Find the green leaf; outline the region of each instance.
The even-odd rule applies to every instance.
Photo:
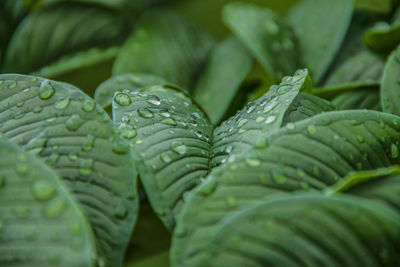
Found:
[[[384,61],[381,57],[374,54],[366,50],[357,53],[357,54],[349,58],[338,67],[333,72],[328,78],[324,86],[331,86],[335,85],[338,86],[345,83],[358,82],[364,82],[379,81],[381,77],[383,71],[384,65]]]
[[[310,266],[397,266],[400,260],[398,253],[400,230],[400,217],[392,210],[376,203],[357,198],[346,197],[342,196],[330,198],[311,194],[273,199],[251,207],[225,221],[217,231],[215,237],[203,253],[203,264],[210,266]]]
[[[363,39],[366,45],[372,50],[378,53],[390,53],[400,42],[400,21],[397,21],[390,25],[385,22],[379,22],[373,27],[367,30],[364,35]]]
[[[261,64],[268,73],[277,81],[284,76],[292,73],[300,67],[299,58],[294,35],[291,29],[284,19],[281,18],[271,10],[246,3],[235,2],[226,5],[223,11],[223,19],[225,23],[243,43],[247,46],[249,50]]]
[[[289,11],[289,20],[298,39],[300,49],[300,53],[302,61],[310,70],[313,81],[317,84],[321,81],[338,52],[341,45],[349,28],[353,12],[353,6],[352,1],[346,0],[323,0],[319,1],[309,0],[303,0]]]
[[[126,42],[121,49],[116,59],[113,69],[113,74],[136,73],[149,73],[164,78],[173,83],[178,85],[186,90],[191,90],[194,81],[214,43],[213,39],[208,34],[198,27],[187,22],[170,10],[161,9],[145,13],[138,22],[137,26],[131,37]]]
[[[330,100],[343,94],[348,93],[359,91],[370,90],[378,90],[380,85],[380,82],[371,80],[367,81],[358,81],[329,86],[321,88],[316,88],[311,91],[313,95],[317,96]]]
[[[4,70],[8,72],[29,73],[36,72],[40,73],[40,69],[47,66],[43,72],[49,77],[59,75],[59,71],[66,72],[68,66],[61,67],[58,61],[61,57],[65,58],[79,52],[92,48],[105,48],[119,44],[130,30],[130,23],[124,17],[113,11],[97,6],[88,6],[65,4],[61,4],[38,10],[29,14],[18,27],[11,40],[6,54]],[[100,56],[104,56],[104,60],[109,59],[109,54],[105,53],[97,53],[96,62],[101,61]],[[57,62],[57,66],[52,69],[49,65]],[[69,67],[79,67],[79,64],[71,64]],[[68,60],[63,60],[62,64],[67,64]],[[58,20],[58,24],[53,22]],[[80,64],[85,64],[81,60]]]
[[[385,66],[381,84],[381,102],[383,111],[386,112],[398,115],[400,115],[400,105],[398,105],[398,101],[400,98],[400,84],[399,80],[400,66],[400,46],[394,51],[392,52]]]
[[[381,106],[380,97],[379,87],[374,88],[360,90],[357,90],[344,93],[336,97],[331,101],[332,105],[336,106],[338,110],[362,109],[368,109],[380,111],[382,110]]]
[[[155,85],[162,85],[168,83],[165,79],[155,76],[149,74],[139,73],[128,74],[116,75],[105,81],[99,85],[95,92],[94,98],[98,104],[104,108],[112,104],[113,97],[116,92],[120,92],[126,89],[131,91],[150,86]]]
[[[0,265],[5,266],[19,265],[40,266],[54,265],[71,266],[93,266],[97,259],[95,243],[92,231],[88,222],[75,200],[55,172],[38,159],[17,146],[3,137],[0,137],[0,192],[0,199],[1,207],[0,224],[2,244],[2,249],[0,253]]]
[[[13,141],[23,145],[29,150],[41,157],[58,172],[67,186],[79,201],[93,228],[97,241],[97,245],[100,252],[105,258],[106,266],[119,266],[135,221],[138,202],[136,198],[136,175],[128,145],[120,136],[107,114],[90,98],[75,87],[68,84],[57,82],[31,76],[6,74],[0,76],[0,132]]]
[[[113,116],[124,136],[132,145],[140,177],[153,208],[169,229],[173,229],[175,222],[175,217],[180,211],[185,195],[201,182],[203,177],[207,176],[211,169],[226,161],[229,155],[236,154],[254,146],[265,146],[266,137],[282,127],[282,123],[288,123],[292,119],[301,119],[322,112],[330,107],[321,107],[323,102],[315,101],[316,97],[308,97],[298,92],[302,89],[307,90],[310,85],[308,71],[300,70],[292,77],[285,77],[280,86],[275,86],[261,98],[240,111],[233,117],[215,129],[211,124],[202,110],[186,95],[177,89],[167,86],[155,86],[116,94],[113,103]],[[306,112],[299,115],[294,114],[303,112],[298,103],[305,103]]]
[[[250,72],[253,66],[253,61],[252,57],[244,46],[234,37],[229,37],[224,41],[213,49],[209,57],[204,69],[199,76],[193,91],[193,97],[207,113],[211,121],[214,125],[221,121],[239,89],[241,84]]]
[[[256,146],[252,149],[228,159],[226,163],[213,170],[206,180],[187,197],[176,226],[171,251],[171,260],[174,266],[196,266],[201,258],[201,252],[213,237],[217,228],[227,215],[242,209],[249,205],[272,195],[304,190],[319,191],[335,183],[350,172],[357,170],[366,170],[398,164],[400,159],[391,157],[391,145],[400,138],[400,121],[399,117],[384,113],[372,111],[332,111],[296,123],[288,124],[268,137],[264,147]]]
[[[390,13],[394,5],[395,0],[354,0],[354,4],[356,8],[374,12],[381,13],[385,14]]]

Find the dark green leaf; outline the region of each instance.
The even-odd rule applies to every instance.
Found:
[[[165,9],[148,12],[140,19],[136,28],[129,40],[122,47],[118,55],[113,68],[113,74],[134,73],[147,73],[162,77],[180,86],[186,90],[191,90],[194,81],[214,43],[213,39],[208,34],[198,27],[187,22],[171,11]]]
[[[230,37],[213,49],[204,69],[199,76],[193,92],[193,97],[206,112],[209,116],[211,121],[214,125],[219,123],[225,114],[242,83],[251,70],[253,65],[253,61],[252,57],[244,46],[234,37]]]
[[[5,71],[9,72],[28,73],[36,72],[49,77],[57,75],[70,69],[80,67],[84,64],[93,64],[100,61],[108,59],[114,55],[116,51],[108,50],[104,53],[99,53],[98,50],[91,51],[85,60],[75,57],[69,60],[67,59],[76,53],[85,51],[91,48],[107,48],[113,45],[120,44],[130,29],[130,23],[123,17],[112,11],[99,7],[64,4],[50,7],[33,12],[24,19],[15,32],[10,42],[9,47],[6,53],[5,64]],[[54,68],[47,65],[57,64]],[[47,66],[44,70],[40,69]]]
[[[113,97],[116,92],[120,92],[124,90],[128,90],[132,91],[138,89],[154,85],[162,85],[168,82],[162,78],[148,74],[140,73],[134,73],[132,74],[125,74],[114,76],[99,85],[95,92],[94,98],[98,104],[99,104],[104,108],[111,104]]]
[[[381,111],[382,110],[381,106],[380,97],[379,87],[375,88],[351,91],[340,95],[334,98],[331,102],[336,108],[340,110],[359,109],[368,109]]]
[[[366,45],[372,50],[379,53],[390,53],[400,42],[400,20],[390,25],[385,22],[379,22],[373,27],[367,30],[364,35],[363,39]]]
[[[285,20],[280,17],[271,10],[246,3],[234,2],[224,7],[223,14],[223,19],[225,23],[239,38],[248,48],[268,73],[272,75],[275,80],[278,80],[284,76],[292,73],[300,67],[298,51],[293,32]]]
[[[394,5],[395,0],[354,0],[354,4],[356,8],[363,9],[367,11],[370,11],[380,13],[390,13],[391,10]]]
[[[400,115],[400,107],[399,103],[400,97],[400,84],[399,80],[400,68],[400,46],[394,51],[393,51],[388,60],[385,67],[382,79],[381,88],[381,98],[382,108],[384,112],[392,113],[393,114]]]
[[[360,81],[362,82],[357,81],[348,83],[341,84],[329,86],[322,88],[316,88],[312,90],[312,94],[326,99],[332,99],[342,94],[347,93],[353,92],[361,90],[361,91],[366,90],[378,90],[379,88],[380,83],[377,81],[369,80],[371,81]]]
[[[105,266],[119,266],[136,218],[137,206],[138,202],[136,198],[136,174],[129,151],[129,146],[120,136],[107,114],[90,98],[74,86],[31,76],[6,74],[0,77],[0,132],[12,141],[22,144],[29,150],[41,157],[59,173],[63,180],[79,201],[93,228],[97,241],[99,251],[105,258]]]
[[[357,54],[349,58],[334,70],[332,74],[328,78],[324,86],[338,86],[342,84],[354,82],[364,82],[379,81],[381,77],[383,71],[384,65],[384,61],[381,57],[374,54],[369,51],[365,50],[357,53]]]
[[[253,206],[237,215],[226,220],[217,231],[214,239],[203,253],[203,264],[209,266],[355,266],[397,266],[400,261],[398,250],[400,246],[400,217],[392,210],[382,205],[357,198],[345,197],[327,197],[315,195],[300,195],[302,196],[284,197],[270,200],[258,205]]]
[[[314,82],[318,84],[326,72],[337,54],[340,47],[345,37],[346,33],[349,28],[353,12],[353,8],[352,1],[346,0],[322,0],[318,1],[310,0],[302,0],[289,12],[289,19],[298,39],[303,63],[309,68]]]
[[[41,161],[9,141],[5,137],[0,137],[0,201],[1,205],[0,212],[0,223],[2,248],[0,254],[0,266],[15,266],[19,265],[36,266],[58,265],[63,266],[93,266],[97,258],[95,242],[90,226],[75,200],[61,181],[58,175]]]
[[[171,253],[171,259],[174,266],[196,266],[201,257],[201,252],[212,237],[216,230],[227,214],[240,210],[249,204],[274,194],[304,190],[318,191],[337,182],[340,178],[355,170],[365,170],[388,166],[400,163],[400,158],[392,158],[391,145],[400,138],[400,119],[396,116],[384,113],[372,111],[335,111],[325,113],[296,123],[288,124],[268,137],[264,147],[257,146],[253,149],[229,158],[226,163],[213,170],[208,178],[187,197],[175,230]]]

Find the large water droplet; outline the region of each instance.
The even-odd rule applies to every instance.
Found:
[[[225,150],[226,153],[230,154],[233,150],[234,146],[233,148],[233,145],[230,144],[226,146],[224,150]]]
[[[161,158],[163,162],[167,163],[171,162],[172,159],[168,152],[165,152],[161,154],[160,157]]]
[[[214,179],[212,179],[202,184],[199,190],[198,192],[197,190],[197,194],[205,196],[211,195],[215,190],[218,184],[218,181]]]
[[[237,127],[240,128],[244,126],[248,121],[247,119],[240,119],[238,122]]]
[[[275,98],[274,100],[270,100],[272,101],[265,105],[265,106],[263,110],[263,113],[267,113],[271,111],[273,109],[278,105],[278,102]]]
[[[185,154],[187,150],[186,144],[185,146],[183,143],[179,142],[172,142],[171,147],[173,151],[181,155]]]
[[[130,96],[125,93],[119,93],[115,95],[114,100],[116,103],[122,106],[127,106],[131,104],[132,102],[131,98],[130,97]]]
[[[268,115],[265,121],[266,125],[267,124],[273,123],[276,119],[278,117],[274,114],[271,114],[269,115]]]
[[[70,101],[71,100],[67,97],[60,99],[56,102],[54,103],[54,107],[57,109],[64,109],[69,105]]]
[[[163,120],[162,119],[161,123],[166,125],[175,126],[177,125],[177,123],[174,119],[170,118],[167,118]]]
[[[287,177],[282,173],[284,172],[278,171],[272,173],[274,181],[278,184],[282,184],[286,183],[287,179]]]
[[[124,140],[120,138],[117,138],[113,140],[112,147],[113,152],[117,153],[118,154],[125,154],[129,152],[130,148],[128,143]]]
[[[251,167],[257,167],[261,165],[261,161],[258,158],[254,157],[250,157],[246,158],[246,160],[247,165],[249,165]]]
[[[88,134],[84,143],[82,147],[82,151],[83,151],[87,152],[92,150],[94,146],[95,138],[96,137],[90,134]]]
[[[128,212],[127,208],[125,206],[121,201],[117,206],[114,213],[114,216],[119,219],[123,219],[127,216]]]
[[[66,128],[71,131],[77,131],[80,127],[85,121],[83,119],[82,120],[78,114],[75,114],[71,116],[65,123]]]
[[[265,23],[265,27],[267,31],[269,34],[274,35],[278,34],[280,29],[278,25],[275,21],[271,20],[267,20]]]
[[[57,198],[50,200],[44,208],[43,212],[46,217],[52,218],[60,216],[65,210],[66,208],[66,204],[64,199],[60,197]]]
[[[124,124],[119,127],[119,128],[121,131],[122,138],[123,137],[127,139],[131,139],[137,136],[137,131],[130,126],[131,125]]]
[[[307,132],[311,135],[315,134],[317,131],[316,127],[314,126],[316,125],[309,125],[307,128]]]
[[[146,98],[146,102],[147,102],[154,105],[160,105],[161,101],[160,102],[160,98],[155,95],[151,95]]]
[[[139,108],[137,111],[139,115],[140,116],[144,118],[153,118],[153,116],[154,116],[152,111],[146,108]]]
[[[28,166],[25,164],[17,164],[16,169],[17,174],[21,176],[25,176],[27,174],[28,170]]]
[[[235,197],[231,196],[226,199],[226,203],[228,206],[229,207],[235,207],[237,205],[237,201]]]
[[[84,159],[80,161],[79,168],[79,173],[84,176],[88,176],[92,174],[93,165],[94,163],[93,159]]]
[[[52,184],[44,180],[39,180],[35,182],[34,182],[32,187],[32,191],[35,198],[39,200],[48,200],[52,198],[55,195],[56,191]]]
[[[39,89],[39,98],[45,100],[50,98],[54,95],[55,91],[49,80],[43,80],[45,81],[41,82]]]
[[[96,106],[96,103],[90,99],[86,99],[83,103],[82,106],[82,110],[86,112],[90,112],[93,111]]]

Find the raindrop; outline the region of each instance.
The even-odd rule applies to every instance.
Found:
[[[246,159],[246,163],[251,167],[257,167],[261,165],[261,161],[258,158],[254,157],[249,157],[247,158]]]
[[[119,93],[115,95],[114,100],[116,103],[122,106],[127,106],[131,104],[132,102],[131,98],[130,97],[130,96],[125,93]]]
[[[278,101],[274,99],[275,100],[273,100],[267,104],[266,105],[263,110],[263,113],[267,113],[277,106],[278,105]]]
[[[162,119],[161,123],[166,125],[175,126],[177,125],[176,121],[174,119],[170,118],[167,118],[163,120]]]
[[[51,84],[49,80],[43,80],[45,81],[41,82],[39,89],[39,97],[40,99],[45,100],[50,98],[54,95],[55,91]]]
[[[237,201],[235,197],[230,196],[230,198],[229,196],[226,200],[226,204],[227,202],[228,207],[235,207],[237,205]]]
[[[84,176],[88,176],[92,174],[93,165],[94,163],[93,159],[84,159],[80,161],[79,168],[79,173]]]
[[[34,182],[32,187],[32,191],[35,198],[39,200],[48,200],[52,198],[55,195],[56,191],[54,187],[51,184],[44,180],[37,180],[39,181]]]
[[[171,162],[172,158],[171,157],[168,153],[169,152],[165,152],[161,154],[160,157],[161,158],[163,162],[167,163]]]
[[[290,130],[294,130],[295,128],[295,124],[293,123],[289,123],[285,126]]]
[[[161,101],[160,102],[160,98],[155,95],[151,95],[146,98],[146,102],[147,102],[154,105],[160,105]]]
[[[54,104],[55,108],[58,109],[65,109],[69,104],[70,103],[70,99],[67,97],[60,99],[56,102]]]
[[[92,150],[94,146],[95,138],[93,135],[89,134],[88,134],[84,143],[82,147],[82,151],[86,151],[84,152],[90,151]]]
[[[130,148],[128,143],[124,140],[120,138],[117,138],[113,140],[112,147],[112,151],[118,154],[125,154],[129,152]]]
[[[185,146],[183,143],[179,142],[172,142],[171,147],[173,151],[181,155],[185,154],[187,150],[186,144]]]
[[[277,116],[273,114],[269,115],[268,115],[265,121],[266,124],[268,124],[272,123],[276,120]]]
[[[238,122],[237,127],[240,128],[245,125],[248,121],[247,119],[240,119]]]
[[[118,128],[122,131],[121,132],[122,137],[126,138],[127,139],[131,139],[137,136],[137,131],[130,126],[126,124],[123,124],[123,125]]]
[[[314,126],[316,125],[309,125],[307,128],[307,132],[311,135],[315,134],[317,131],[316,127]]]
[[[224,150],[225,150],[226,153],[230,154],[233,150],[234,146],[233,148],[233,145],[230,144],[226,146]]]
[[[264,121],[266,119],[264,117],[260,116],[259,115],[256,119],[256,123],[260,123]]]
[[[60,198],[56,198],[52,200],[44,207],[44,208],[43,212],[46,217],[52,218],[60,216],[64,211],[66,208],[66,204],[64,199]]]
[[[84,120],[82,120],[78,114],[75,114],[71,116],[65,123],[66,128],[71,131],[77,131],[84,122]]]
[[[90,99],[86,99],[83,103],[82,106],[82,110],[86,112],[90,112],[93,111],[96,105],[96,103]]]
[[[154,115],[153,115],[152,111],[148,110],[150,109],[144,108],[138,108],[137,113],[138,111],[139,116],[143,117],[144,118],[153,118]]]
[[[124,205],[122,204],[124,203],[119,203],[116,208],[114,214],[115,217],[119,219],[123,219],[127,216],[128,212],[128,211]]]

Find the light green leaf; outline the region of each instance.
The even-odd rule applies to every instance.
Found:
[[[240,86],[251,70],[253,66],[253,61],[252,57],[244,46],[234,37],[229,37],[224,41],[213,49],[204,69],[199,76],[196,82],[193,93],[193,97],[206,112],[209,116],[211,121],[214,125],[220,122],[240,88]]]
[[[342,94],[336,97],[331,101],[332,105],[336,106],[339,110],[362,109],[368,109],[381,111],[382,110],[381,106],[380,97],[379,87],[374,88],[350,91]]]
[[[105,266],[119,266],[136,218],[138,200],[136,198],[136,175],[128,145],[120,136],[107,114],[90,98],[74,86],[31,76],[6,74],[0,76],[0,132],[13,141],[23,145],[29,150],[41,157],[58,172],[64,182],[79,201],[93,228],[97,241],[97,245],[100,253],[105,259]]]
[[[379,22],[373,27],[367,30],[364,34],[363,39],[366,45],[372,50],[378,53],[389,53],[398,46],[400,42],[400,20],[396,20],[390,25],[385,22]]]
[[[301,60],[310,70],[313,81],[317,84],[321,81],[338,52],[347,32],[348,31],[353,13],[353,5],[351,0],[322,0],[318,1],[310,0],[301,0],[297,5],[290,10],[289,16],[289,20],[298,39],[300,50]]]
[[[271,10],[253,5],[239,2],[234,2],[225,6],[223,10],[223,19],[225,23],[238,37],[248,48],[249,50],[261,64],[268,73],[277,81],[284,76],[292,73],[300,67],[299,58],[294,35],[291,29],[284,19],[281,18]]]
[[[116,94],[113,103],[113,113],[114,121],[118,123],[122,133],[132,146],[142,182],[153,208],[169,229],[173,228],[175,223],[175,216],[180,212],[185,196],[208,175],[211,169],[226,161],[228,157],[246,150],[254,145],[260,147],[265,146],[266,137],[281,128],[284,123],[289,123],[293,119],[302,119],[332,108],[325,101],[300,93],[301,89],[307,90],[310,85],[308,70],[300,70],[292,77],[285,77],[280,86],[275,86],[261,98],[240,111],[233,117],[215,129],[204,114],[189,97],[177,89],[166,86],[155,86]],[[305,113],[300,106],[303,102]]]
[[[143,15],[139,21],[137,26],[131,37],[126,42],[121,49],[116,59],[113,69],[113,74],[136,73],[149,73],[164,78],[173,83],[178,85],[186,90],[191,89],[196,76],[203,66],[204,62],[214,43],[213,39],[208,34],[198,27],[187,22],[170,10],[163,9],[149,12]]]
[[[293,123],[270,135],[267,139],[264,147],[256,146],[252,149],[228,159],[226,163],[213,170],[206,180],[187,197],[176,226],[171,250],[171,259],[174,266],[196,266],[202,257],[201,253],[206,245],[211,241],[217,228],[226,216],[262,199],[273,195],[305,190],[318,191],[336,183],[340,179],[352,171],[359,170],[366,170],[398,164],[400,159],[392,157],[391,145],[400,139],[400,121],[399,117],[384,113],[372,111],[332,111],[299,122]]]
[[[130,29],[130,23],[122,16],[113,11],[97,6],[88,6],[65,4],[61,4],[38,10],[29,14],[21,23],[14,34],[10,42],[8,50],[6,51],[4,71],[9,72],[28,73],[37,72],[41,72],[41,68],[57,62],[57,67],[52,68],[47,66],[44,72],[48,77],[60,74],[59,71],[65,72],[70,67],[80,67],[76,63],[62,67],[58,61],[61,57],[65,58],[73,55],[74,53],[84,51],[90,48],[106,48],[120,43],[124,38]],[[96,62],[102,61],[98,58],[104,56],[104,60],[109,59],[109,54],[105,53],[97,53]],[[63,60],[62,63],[67,64],[68,60]],[[85,64],[81,60],[79,64]]]
[[[97,259],[95,241],[89,224],[75,200],[61,181],[58,175],[41,161],[5,138],[0,137],[0,198],[0,222],[2,249],[0,253],[0,265],[5,266],[25,265],[36,266],[56,265],[61,266],[93,266]]]
[[[400,260],[397,252],[400,244],[400,228],[399,216],[393,210],[381,205],[358,198],[341,196],[328,198],[323,196],[309,194],[305,195],[276,198],[250,207],[239,214],[231,217],[222,224],[217,231],[215,237],[205,251],[202,263],[208,266],[309,266],[396,266]]]
[[[400,68],[400,46],[394,51],[392,52],[385,66],[381,84],[381,102],[383,111],[386,112],[398,115],[400,115],[400,107],[399,103],[400,95],[400,84],[399,80]]]
[[[130,74],[125,74],[114,76],[99,85],[95,92],[94,98],[98,104],[104,108],[112,104],[113,97],[116,92],[120,92],[124,90],[128,90],[132,91],[138,89],[154,85],[161,85],[169,83],[165,79],[155,76],[149,74],[139,73],[134,73]]]

